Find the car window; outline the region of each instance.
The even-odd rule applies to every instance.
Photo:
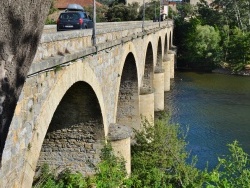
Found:
[[[83,13],[83,18],[87,18],[87,14],[85,13]]]
[[[60,15],[60,19],[67,19],[70,20],[68,19],[73,20],[81,18],[80,17],[78,13],[64,13]]]

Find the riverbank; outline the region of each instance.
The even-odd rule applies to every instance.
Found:
[[[181,67],[177,67],[177,70],[182,71],[187,71],[204,72],[209,72],[222,74],[233,75],[246,76],[250,76],[250,66],[247,66],[245,69],[240,71],[236,72],[228,68],[224,68],[222,67],[211,70],[210,68],[191,68]]]
[[[250,68],[248,68],[244,70],[236,72],[233,71],[229,69],[225,68],[219,68],[212,70],[213,73],[228,74],[235,75],[246,76],[250,76]]]

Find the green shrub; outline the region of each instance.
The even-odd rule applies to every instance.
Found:
[[[114,154],[110,143],[108,142],[104,147],[102,150],[101,155],[101,161],[98,166],[96,175],[95,176],[95,183],[97,188],[105,188],[118,187],[123,184],[123,182],[127,175],[125,167],[125,160],[124,162],[123,158],[117,157]]]
[[[250,183],[250,171],[249,167],[250,163],[248,156],[239,145],[240,144],[236,141],[232,142],[234,143],[228,145],[230,153],[230,155],[228,155],[224,158],[219,158],[218,160],[219,162],[216,168],[210,172],[204,172],[204,176],[207,178],[204,183],[208,188],[217,187],[233,188],[238,187],[245,188],[249,187]]]
[[[177,124],[171,124],[169,120],[169,116],[164,113],[162,113],[152,126],[145,118],[143,122],[143,127],[141,131],[135,130],[135,144],[131,147],[132,159],[132,173],[130,177],[126,177],[125,162],[123,158],[115,156],[110,143],[105,144],[100,156],[101,160],[96,169],[96,176],[87,178],[79,173],[73,173],[68,170],[63,171],[59,176],[55,176],[55,172],[51,171],[47,165],[44,165],[41,170],[41,175],[34,181],[33,186],[37,188],[83,188],[87,187],[108,188],[160,188],[195,188],[200,187],[213,188],[217,187],[224,188],[248,188],[250,184],[250,161],[247,155],[236,141],[228,145],[230,154],[223,158],[218,159],[219,162],[216,168],[209,172],[207,169],[201,171],[195,168],[195,160],[190,164],[187,163],[188,154],[185,149],[186,145],[185,139],[186,131],[182,131]]]
[[[194,167],[194,163],[190,165],[185,162],[189,154],[185,150],[186,143],[184,139],[185,138],[184,134],[180,130],[179,126],[169,122],[169,116],[163,113],[155,123],[154,127],[146,120],[144,120],[143,127],[142,131],[135,131],[136,144],[132,146],[132,177],[131,177],[134,181],[134,185],[131,187],[182,187],[193,186],[199,187],[201,184],[201,173]]]

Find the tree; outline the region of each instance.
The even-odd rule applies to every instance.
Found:
[[[250,64],[250,32],[245,33],[241,30],[238,28],[236,28],[232,30],[232,34],[230,36],[230,40],[228,44],[228,48],[227,61],[231,67],[234,71],[238,71],[244,69],[245,67],[245,65]]]
[[[208,66],[210,67],[220,62],[220,58],[218,58],[221,52],[219,44],[221,39],[219,31],[217,30],[212,26],[207,25],[201,26],[203,25],[197,25],[195,31],[196,32],[191,33],[186,40],[187,46],[189,53],[189,61],[200,64],[200,66]]]
[[[107,20],[106,15],[108,10],[108,6],[104,5],[100,6],[99,5],[96,9],[96,22],[106,22]],[[92,18],[93,18],[93,7],[94,6],[90,5],[86,7],[85,6],[85,10],[89,13]]]
[[[152,1],[148,3],[145,4],[145,20],[153,20],[154,18],[158,18],[159,16],[160,8],[160,4],[158,0],[153,0],[155,1]],[[142,20],[143,16],[143,5],[140,9],[139,14],[139,20]]]
[[[250,31],[250,4],[249,0],[215,0],[212,4],[213,8],[219,10],[226,18],[226,19],[230,26],[236,26],[245,31]]]
[[[17,1],[0,1],[1,8],[0,13],[1,20],[0,41],[0,117],[0,158],[1,158],[9,128],[18,99],[31,64],[35,55],[43,29],[44,25],[52,0],[21,0]]]
[[[139,4],[135,2],[136,3],[128,4],[127,6],[123,4],[116,4],[108,9],[107,16],[108,21],[130,21],[137,20],[138,16],[138,14],[137,9],[139,8]]]

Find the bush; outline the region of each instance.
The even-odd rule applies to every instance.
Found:
[[[204,172],[204,177],[206,177],[205,185],[210,188],[215,187],[222,187],[231,188],[240,187],[244,188],[245,187],[249,187],[250,183],[250,171],[249,167],[250,163],[248,156],[239,145],[240,144],[236,141],[232,142],[234,143],[228,145],[229,150],[231,154],[223,158],[218,158],[219,163],[215,169],[210,172]]]
[[[184,139],[185,138],[184,134],[180,130],[179,126],[169,122],[169,116],[163,113],[155,123],[154,127],[146,120],[144,120],[143,127],[143,131],[135,131],[136,144],[132,146],[132,178],[134,183],[132,187],[184,187],[191,186],[198,187],[201,185],[200,178],[201,173],[194,167],[194,163],[190,165],[185,162],[189,154],[185,150],[186,143]]]
[[[125,161],[121,158],[115,156],[114,154],[110,143],[107,143],[103,149],[102,148],[101,157],[101,162],[98,164],[97,173],[95,176],[94,181],[96,185],[97,188],[105,188],[118,187],[123,184],[124,179],[127,175],[125,167]]]
[[[135,143],[132,147],[132,172],[131,177],[127,177],[125,166],[125,161],[121,158],[115,156],[110,143],[105,144],[101,152],[101,160],[96,169],[96,176],[89,178],[84,177],[79,173],[73,173],[68,170],[64,171],[56,177],[54,172],[48,169],[48,165],[43,165],[40,177],[34,181],[34,187],[41,188],[83,188],[87,187],[108,188],[117,188],[121,187],[134,188],[177,188],[188,187],[192,188],[201,187],[211,188],[220,187],[222,188],[249,187],[250,183],[250,168],[249,170],[250,161],[247,154],[240,147],[238,142],[236,141],[229,145],[230,155],[218,159],[219,162],[216,168],[209,172],[207,170],[201,171],[195,168],[195,160],[190,164],[187,163],[188,154],[185,149],[186,145],[185,139],[186,131],[182,131],[178,125],[170,123],[168,114],[162,113],[156,121],[155,125],[151,125],[145,118],[143,122],[143,129],[140,131],[135,130]]]

